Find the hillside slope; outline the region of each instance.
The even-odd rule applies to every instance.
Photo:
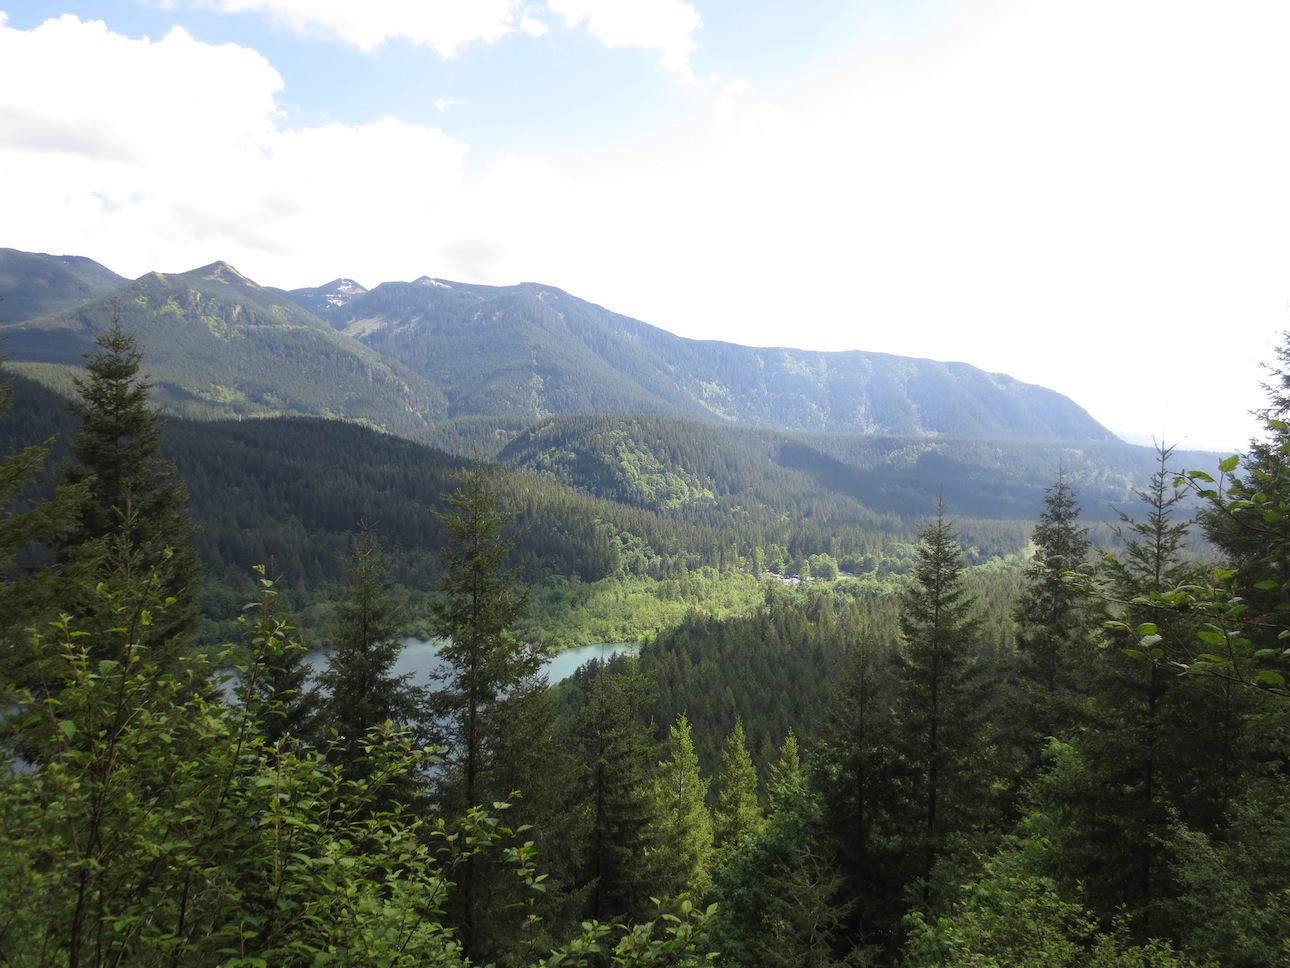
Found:
[[[369,291],[349,278],[288,293],[259,285],[222,262],[181,274],[151,273],[129,283],[89,259],[0,251],[0,340],[15,369],[65,391],[95,336],[115,316],[142,344],[158,401],[174,414],[206,419],[275,415],[321,416],[354,421],[417,440],[452,441],[455,422],[504,443],[518,423],[574,413],[636,413],[720,424],[802,431],[949,439],[1113,441],[1115,437],[1068,397],[967,365],[857,351],[829,353],[686,339],[540,284],[491,287],[429,279],[384,283]]]
[[[151,273],[67,310],[1,326],[0,335],[14,371],[23,372],[65,391],[84,354],[93,350],[94,336],[118,314],[123,330],[139,338],[157,401],[173,414],[203,418],[291,415],[338,417],[412,437],[446,414],[444,400],[427,381],[343,335],[277,293],[259,286],[222,262],[181,274]]]
[[[1113,440],[1114,436],[1069,399],[1047,389],[969,366],[859,351],[825,353],[783,348],[752,348],[724,342],[690,340],[606,310],[554,288],[530,283],[500,288],[423,279],[410,283],[384,283],[369,291],[336,292],[329,301],[321,288],[290,294],[359,341],[431,380],[446,396],[450,417],[489,415],[500,418],[538,418],[554,414],[627,412],[666,415],[715,422],[811,431],[1002,439]]]

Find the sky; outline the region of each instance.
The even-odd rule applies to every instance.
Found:
[[[0,247],[89,257],[126,276],[185,271],[223,259],[259,284],[294,289],[349,276],[365,286],[423,276],[497,286],[539,281],[685,337],[818,350],[862,350],[969,364],[1065,393],[1111,429],[1184,447],[1237,451],[1261,431],[1252,417],[1290,317],[1290,6],[1281,0],[655,0],[0,0]]]

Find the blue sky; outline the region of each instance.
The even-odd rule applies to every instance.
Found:
[[[967,363],[1060,390],[1112,428],[1193,446],[1238,449],[1256,429],[1246,412],[1262,403],[1260,361],[1271,360],[1290,306],[1290,6],[1281,0],[912,0],[776,3],[742,0],[148,0],[0,3],[0,246],[88,256],[125,275],[184,271],[222,258],[259,283],[293,289],[348,275],[365,285],[424,276],[497,285],[541,281],[684,336],[828,350],[860,349]]]

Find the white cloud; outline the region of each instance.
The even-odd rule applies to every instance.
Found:
[[[465,146],[437,130],[386,119],[373,124],[283,131],[274,99],[282,80],[260,55],[240,47],[203,45],[179,29],[159,41],[134,40],[109,32],[103,24],[65,17],[24,33],[0,25],[0,208],[5,214],[6,246],[89,255],[118,271],[135,276],[149,270],[181,271],[224,258],[266,284],[309,285],[327,281],[314,276],[324,264],[353,275],[419,274],[433,267],[438,237],[454,231],[451,220],[461,218]]]
[[[203,45],[179,29],[154,42],[113,35],[103,24],[64,17],[23,33],[0,24],[0,207],[7,246],[88,255],[121,272],[180,271],[223,258],[262,283],[292,288],[350,275],[366,284],[427,274],[484,283],[546,282],[674,331],[751,343],[873,350],[968,362],[1067,392],[1108,425],[1238,445],[1249,427],[1240,414],[1261,402],[1258,365],[1285,327],[1290,288],[1290,185],[1284,175],[1290,111],[1290,7],[1277,0],[1223,7],[1173,0],[1125,4],[1111,0],[961,0],[959,19],[860,42],[850,63],[773,91],[757,76],[686,93],[708,110],[631,143],[605,143],[591,153],[507,157],[485,171],[472,171],[465,145],[437,130],[388,118],[374,124],[286,131],[276,102],[283,81],[263,56],[241,47]],[[650,34],[587,4],[553,0],[549,8],[610,42],[684,51],[698,15]]]
[[[298,33],[323,32],[370,53],[389,39],[402,39],[434,49],[444,58],[451,58],[461,47],[474,41],[493,42],[517,30],[531,37],[542,37],[550,30],[540,16],[541,7],[522,6],[519,0],[366,0],[362,5],[349,0],[204,0],[223,13],[263,12]],[[608,47],[635,47],[659,51],[661,65],[667,70],[689,75],[688,57],[697,48],[692,33],[703,25],[695,7],[683,0],[548,0],[546,7],[572,27],[585,22],[590,33]]]
[[[532,7],[526,7],[521,15],[520,26],[521,31],[531,37],[540,37],[548,33],[548,28],[547,24],[534,14]]]
[[[460,47],[475,41],[494,42],[515,29],[514,14],[519,0],[365,0],[361,3],[350,0],[208,0],[215,7],[224,13],[264,12],[298,32],[324,31],[368,53],[390,39],[403,39],[435,50],[444,58],[452,57]]]
[[[697,47],[692,34],[703,25],[696,8],[682,0],[548,0],[547,6],[552,12],[561,16],[570,27],[586,21],[590,33],[608,47],[635,47],[659,51],[661,64],[665,69],[684,74],[689,74],[688,58]]]

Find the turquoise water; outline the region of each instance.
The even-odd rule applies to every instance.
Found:
[[[636,651],[640,646],[626,643],[604,643],[578,647],[564,651],[550,659],[545,667],[548,680],[553,683],[568,677],[582,665],[594,658],[606,659],[616,654]],[[440,666],[437,641],[412,638],[404,638],[403,649],[393,671],[397,675],[412,674],[417,684],[432,684],[431,674]]]

